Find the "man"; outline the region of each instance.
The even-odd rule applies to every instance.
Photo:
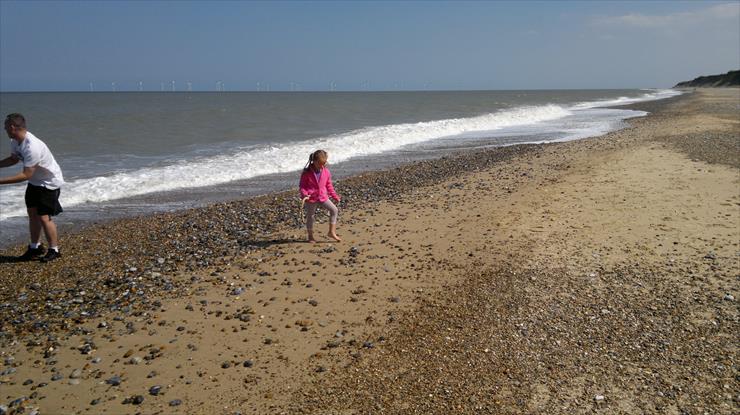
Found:
[[[11,156],[0,161],[0,168],[14,165],[20,161],[23,166],[22,172],[10,177],[0,178],[0,185],[28,181],[25,197],[25,201],[29,218],[29,224],[31,243],[25,253],[17,259],[27,261],[42,257],[41,262],[48,262],[56,259],[61,256],[58,245],[56,224],[50,218],[64,211],[58,201],[61,186],[64,182],[61,170],[45,143],[29,132],[26,127],[26,121],[22,114],[14,113],[7,116],[4,123],[4,128],[11,140]],[[44,256],[45,249],[40,242],[42,228],[49,244],[49,249]]]

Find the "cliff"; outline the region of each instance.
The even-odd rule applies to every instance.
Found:
[[[735,71],[730,71],[725,74],[702,76],[696,78],[690,81],[685,81],[677,83],[673,88],[698,87],[717,87],[740,86],[740,70],[733,70]]]

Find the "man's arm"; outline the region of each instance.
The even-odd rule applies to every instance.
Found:
[[[12,155],[7,158],[0,160],[0,168],[8,167],[16,164],[20,160],[14,155]]]
[[[9,184],[22,182],[28,180],[33,174],[37,166],[32,167],[25,167],[22,172],[21,172],[16,175],[4,178],[0,178],[0,185],[5,184]]]

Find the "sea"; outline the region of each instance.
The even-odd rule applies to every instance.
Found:
[[[297,187],[298,176],[313,149],[326,149],[335,179],[366,171],[383,169],[416,160],[436,158],[458,151],[530,143],[560,142],[602,135],[625,126],[625,120],[647,114],[619,107],[626,104],[671,97],[681,93],[670,89],[627,89],[621,90],[425,91],[399,92],[118,92],[0,93],[0,114],[19,112],[25,115],[29,130],[48,145],[62,169],[66,183],[59,198],[66,212],[56,218],[65,230],[115,218],[189,208]],[[25,184],[0,186],[0,247],[24,240],[28,230],[23,197]],[[0,159],[9,155],[10,138],[0,139]],[[0,170],[0,176],[14,175],[22,168],[18,165]]]

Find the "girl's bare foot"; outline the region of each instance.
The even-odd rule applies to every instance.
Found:
[[[308,241],[306,242],[314,244],[318,242],[316,240],[312,238],[313,239],[308,239]]]
[[[328,236],[338,242],[342,241],[341,240],[341,239],[336,233],[336,224],[330,224],[329,229]]]

